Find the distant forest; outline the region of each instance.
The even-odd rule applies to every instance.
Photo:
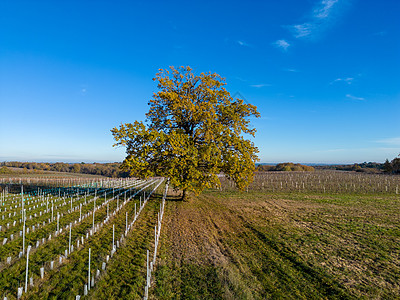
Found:
[[[291,163],[287,162],[289,163],[282,163],[275,165],[258,165],[257,167],[257,171],[315,171],[314,167],[298,164]]]
[[[45,173],[45,171],[49,171],[75,173],[95,175],[110,177],[128,177],[129,173],[120,169],[121,163],[65,163],[60,162],[54,163],[19,162],[18,162],[2,162],[0,165],[0,173],[6,174],[21,173]],[[333,170],[352,171],[368,173],[377,173],[400,174],[400,156],[391,161],[387,160],[385,163],[367,162],[349,165],[321,165],[309,166],[300,164],[296,164],[288,162],[275,165],[270,165],[258,164],[256,170],[259,171],[303,171],[326,170]],[[17,170],[11,168],[19,168]]]
[[[362,163],[357,163],[350,165],[329,165],[315,166],[316,169],[321,170],[334,170],[349,171],[353,171],[367,173],[381,173],[384,171],[383,166],[385,166],[381,163],[371,162],[364,162]]]
[[[282,163],[275,165],[265,165],[261,164],[257,166],[257,171],[304,171],[325,170],[329,170],[352,171],[366,173],[373,173],[400,174],[400,156],[390,161],[387,159],[385,163],[367,162],[351,164],[335,165],[320,165],[308,166],[300,164],[288,163]]]
[[[91,163],[93,164],[85,163],[77,163],[71,164],[58,162],[56,163],[47,163],[25,162],[4,162],[0,164],[4,167],[2,169],[1,167],[2,173],[12,173],[13,170],[7,168],[19,168],[26,172],[32,171],[38,173],[45,171],[65,172],[86,174],[106,176],[107,177],[127,177],[129,173],[120,170],[121,163]]]
[[[367,162],[350,165],[333,165],[315,166],[316,169],[326,169],[335,170],[352,171],[368,173],[377,173],[396,174],[400,174],[400,157],[398,157],[389,162],[388,158],[385,162],[386,163]]]

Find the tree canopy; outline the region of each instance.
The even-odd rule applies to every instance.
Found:
[[[400,153],[399,156],[395,158],[390,162],[389,162],[387,158],[384,164],[384,171],[387,173],[400,174]]]
[[[233,99],[229,92],[225,89],[225,80],[216,73],[202,73],[196,76],[190,67],[168,68],[170,69],[160,69],[153,80],[157,81],[159,91],[155,93],[149,103],[150,108],[146,116],[146,123],[137,121],[120,125],[111,130],[116,142],[113,146],[125,146],[127,155],[122,165],[123,169],[129,171],[131,175],[143,178],[154,176],[161,176],[169,178],[171,183],[175,188],[183,191],[183,197],[189,192],[200,193],[206,188],[220,185],[218,174],[223,173],[235,182],[238,188],[243,190],[253,179],[258,150],[250,140],[246,139],[245,135],[254,137],[256,130],[250,127],[249,116],[260,117],[255,105],[244,103],[243,99]]]
[[[315,170],[312,166],[308,166],[300,164],[296,164],[289,162],[285,163],[281,163],[273,166],[271,165],[258,165],[257,167],[257,171],[315,171]]]

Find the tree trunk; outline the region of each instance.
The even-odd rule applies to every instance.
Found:
[[[181,200],[184,201],[188,201],[188,194],[186,188],[184,191],[183,189]]]

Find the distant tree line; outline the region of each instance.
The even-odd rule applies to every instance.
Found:
[[[398,174],[400,174],[400,154],[399,157],[395,158],[391,161],[389,162],[388,158],[383,165],[383,169],[385,173]]]
[[[350,165],[325,165],[315,166],[315,169],[320,170],[331,170],[352,171],[366,173],[373,173],[377,174],[381,173],[394,174],[400,174],[400,157],[399,157],[392,160],[391,162],[387,159],[385,163],[369,162],[357,163]]]
[[[364,162],[362,163],[355,163],[351,165],[330,165],[316,166],[316,169],[339,170],[342,171],[353,171],[367,173],[381,173],[383,170],[383,165],[382,163],[372,162]]]
[[[0,165],[4,166],[2,167],[19,168],[26,171],[53,171],[60,172],[79,173],[84,174],[99,175],[109,177],[127,177],[128,174],[120,169],[121,163],[91,163],[93,164],[85,163],[64,163],[60,162],[54,163],[47,163],[25,162],[4,162]],[[2,173],[6,172],[6,169],[2,168]]]
[[[275,165],[258,165],[257,167],[257,171],[314,171],[315,169],[311,166],[309,166],[287,162],[288,163],[281,163],[274,166]]]

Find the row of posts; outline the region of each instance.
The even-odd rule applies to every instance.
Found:
[[[23,292],[27,292],[28,285],[29,263],[29,253],[31,249],[31,246],[29,245],[27,250],[26,263],[26,273],[25,284],[24,288],[20,287],[18,288],[17,293],[17,297],[19,300],[22,296]],[[69,254],[73,251],[73,247],[71,244],[71,231],[72,223],[70,223],[69,228],[70,229],[69,234],[69,245],[68,249],[65,254],[69,253]],[[44,275],[44,267],[40,268],[41,278],[43,279]],[[25,239],[23,239],[23,254],[25,251]],[[91,249],[89,249],[89,271],[90,269],[90,253]],[[30,280],[30,284],[33,285],[33,279],[31,276]],[[113,227],[113,246],[114,244],[114,225]],[[57,232],[59,232],[59,222],[57,225]],[[51,264],[51,270],[53,267],[53,260]],[[77,296],[76,299],[80,299],[80,296]],[[117,203],[117,211],[119,207]],[[4,296],[4,300],[8,299]],[[94,203],[94,207],[96,207],[95,204],[95,200]],[[83,243],[83,236],[82,238],[82,245]],[[128,190],[130,190],[134,188],[133,186],[132,188]],[[110,201],[114,198],[110,199],[108,200]],[[96,200],[96,194],[95,196],[94,200],[95,198]],[[96,227],[93,227],[93,231],[94,229]],[[79,246],[79,242],[78,240],[78,244]],[[60,262],[61,264],[61,260],[60,258]],[[89,285],[89,289],[90,291],[90,287]],[[21,202],[24,203],[24,201]],[[24,220],[25,222],[25,217]]]
[[[149,289],[151,286],[151,275],[154,268],[156,262],[157,252],[161,230],[162,220],[164,212],[165,202],[166,197],[168,189],[168,182],[167,182],[163,196],[162,201],[160,205],[160,210],[158,214],[157,220],[157,224],[155,225],[154,234],[154,240],[155,238],[154,247],[154,251],[152,261],[149,260],[149,251],[147,248],[146,263],[146,275],[145,288],[144,295],[143,299],[146,300],[148,299]]]
[[[148,195],[146,200],[146,195],[144,191],[144,198],[142,203],[140,199],[140,204],[138,213],[136,215],[136,203],[135,206],[135,215],[131,225],[128,226],[128,214],[126,211],[126,216],[125,237],[127,234],[129,229],[133,224],[136,220],[138,215],[139,215],[146,203],[148,198],[151,196],[152,192]],[[84,296],[87,296],[89,291],[90,291],[90,287],[94,287],[94,279],[91,275],[90,267],[91,255],[91,249],[89,249],[88,274],[88,283],[84,285]],[[115,254],[116,248],[117,248],[121,245],[120,244],[118,240],[116,244],[115,242],[115,226],[113,223],[113,233],[112,244],[111,257]],[[106,262],[103,262],[102,266],[102,270],[104,271],[106,266]],[[81,296],[80,295],[76,295],[76,300],[80,300]],[[100,274],[100,270],[97,270],[96,275],[97,278]],[[154,189],[153,191],[162,183],[160,182]],[[121,239],[121,243],[124,236],[124,234],[122,234]],[[109,258],[107,254],[107,263]],[[148,184],[145,188],[149,186]],[[126,202],[126,198],[125,200],[124,204]]]

